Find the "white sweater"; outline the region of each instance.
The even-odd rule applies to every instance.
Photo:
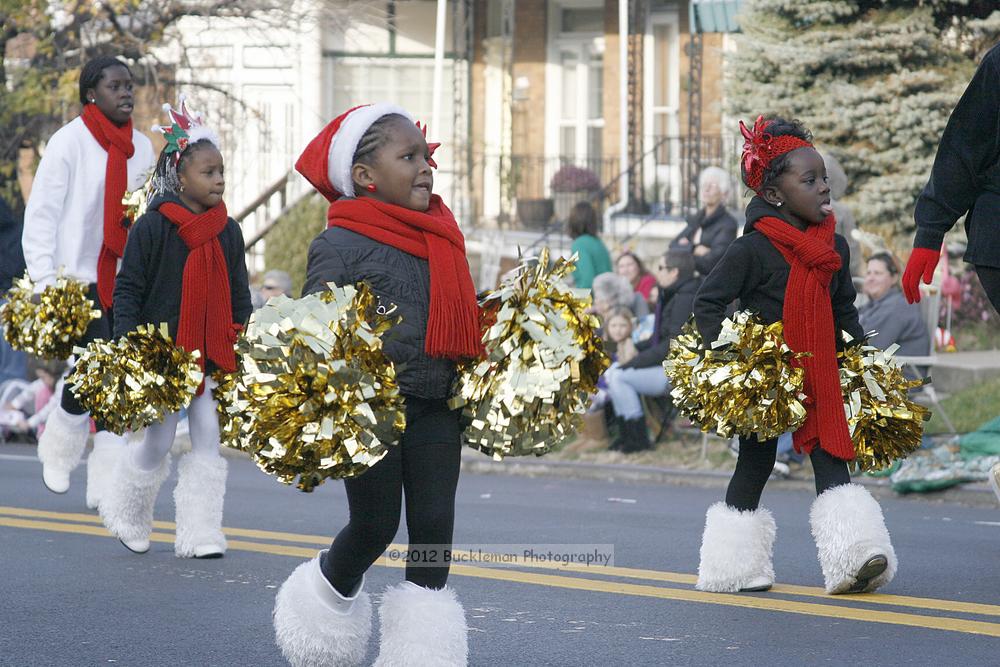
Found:
[[[89,283],[96,283],[98,259],[103,241],[105,177],[107,154],[90,132],[81,118],[77,117],[58,130],[48,142],[36,173],[25,212],[22,244],[28,273],[39,289],[54,282],[60,268],[64,268],[64,275]],[[155,159],[151,141],[144,135],[133,128],[134,155],[127,161],[128,191],[142,186],[146,174],[154,167]]]

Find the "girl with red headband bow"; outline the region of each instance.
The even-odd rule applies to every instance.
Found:
[[[735,241],[705,281],[695,301],[694,316],[705,341],[715,341],[729,305],[738,300],[739,308],[756,313],[767,324],[783,320],[785,340],[794,352],[808,353],[804,360],[807,419],[793,435],[796,450],[811,455],[817,494],[809,515],[828,594],[872,591],[892,580],[897,562],[879,505],[863,487],[851,483],[847,462],[855,457],[843,405],[836,354],[842,343],[841,330],[860,341],[863,336],[854,304],[856,295],[849,269],[850,252],[846,240],[836,233],[824,161],[811,142],[811,134],[796,121],[758,117],[752,128],[739,124],[745,140],[741,165],[744,183],[756,193],[747,206],[744,235]],[[760,442],[753,436],[740,436],[739,458],[724,501],[712,505],[707,512],[697,588],[712,591],[758,591],[770,589],[774,579],[772,548],[776,529],[772,514],[758,503],[775,462],[777,439]]]
[[[154,163],[154,153],[150,140],[132,126],[133,88],[132,74],[123,61],[106,55],[86,62],[78,80],[82,114],[59,129],[50,139],[37,169],[26,208],[22,241],[28,274],[40,290],[54,283],[61,270],[64,276],[90,284],[90,298],[103,315],[93,320],[78,345],[83,346],[98,338],[110,338],[112,330],[112,298],[118,261],[124,249],[127,235],[122,200],[127,190],[138,190]],[[66,493],[70,484],[70,473],[80,462],[90,434],[90,417],[67,386],[62,390],[61,403],[50,415],[38,444],[38,456],[43,465],[43,482],[54,493]],[[125,448],[126,439],[104,429],[99,422],[87,468],[86,507],[96,508],[116,461]]]
[[[396,364],[398,385],[405,400],[406,427],[398,445],[360,477],[345,480],[350,519],[329,548],[295,569],[277,594],[273,620],[278,645],[293,666],[362,664],[371,630],[371,604],[365,588],[366,572],[396,535],[405,494],[410,554],[403,583],[387,587],[381,599],[379,666],[414,665],[458,666],[467,664],[467,635],[464,611],[453,589],[446,587],[452,538],[461,446],[458,413],[447,406],[458,360],[482,354],[477,300],[465,253],[464,238],[452,213],[433,191],[434,144],[428,144],[421,129],[407,111],[393,104],[383,103],[354,107],[329,123],[304,151],[295,166],[330,203],[326,229],[310,245],[304,294],[320,292],[332,284],[368,283],[383,306],[401,319],[385,336],[384,352]]]

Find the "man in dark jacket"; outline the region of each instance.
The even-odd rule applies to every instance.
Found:
[[[5,293],[12,286],[13,280],[22,276],[25,271],[25,263],[21,243],[21,237],[23,226],[23,211],[19,214],[12,210],[4,199],[0,196],[0,304],[5,300]],[[7,342],[0,327],[0,383],[12,379],[25,380],[27,357],[23,352],[13,350]]]
[[[634,358],[614,364],[606,373],[608,389],[616,414],[622,422],[619,438],[612,444],[613,448],[628,452],[651,448],[639,395],[661,396],[670,391],[662,363],[666,356],[671,338],[675,337],[692,314],[694,300],[702,280],[695,275],[695,262],[691,253],[684,249],[672,249],[660,258],[655,273],[659,288],[659,295],[655,311],[654,331],[652,337],[635,345],[638,351]]]

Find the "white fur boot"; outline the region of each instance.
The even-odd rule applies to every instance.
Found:
[[[149,537],[152,531],[154,502],[160,487],[168,475],[170,468],[170,458],[168,454],[158,467],[152,471],[144,471],[137,468],[132,461],[130,455],[127,453],[120,457],[111,484],[101,500],[98,509],[104,524],[114,536],[118,537],[124,546],[135,553],[144,553],[150,549]]]
[[[437,590],[421,587],[409,582],[386,588],[379,611],[381,627],[380,652],[374,667],[464,667],[467,663],[468,650],[467,629],[464,611],[453,590],[447,587]]]
[[[282,585],[277,594],[273,614],[273,621],[277,645],[292,667],[348,667],[362,664],[371,634],[371,603],[367,593],[362,592],[364,578],[350,597],[344,597],[330,584],[321,571],[320,560],[325,554],[325,549],[311,560],[299,565]]]
[[[210,558],[222,557],[226,550],[227,544],[222,529],[222,517],[228,466],[224,458],[217,455],[208,456],[196,454],[186,454],[178,461],[178,482],[174,492],[176,519],[175,554],[179,557]]]
[[[85,414],[81,415],[73,415],[65,411],[61,406],[57,406],[48,417],[45,428],[38,441],[37,455],[43,466],[43,482],[50,491],[61,494],[68,490],[70,483],[70,473],[81,461],[89,435],[89,416]]]
[[[897,559],[885,524],[880,506],[867,490],[856,484],[846,484],[827,489],[813,502],[810,514],[810,523],[825,581],[826,590],[829,594],[871,592],[892,580],[897,568]]]
[[[755,510],[740,511],[721,502],[717,502],[708,508],[700,553],[699,571],[696,586],[698,590],[718,592],[757,591],[767,590],[774,584],[772,553],[776,530],[774,518],[769,510],[762,508]]]
[[[119,459],[126,452],[127,438],[107,431],[100,431],[95,434],[93,448],[87,460],[86,505],[88,509],[96,509],[102,497],[109,487]]]

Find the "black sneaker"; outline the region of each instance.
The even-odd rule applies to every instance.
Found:
[[[884,573],[888,566],[886,555],[879,554],[867,560],[858,571],[856,575],[856,582],[845,593],[852,594],[865,592],[872,580]]]

